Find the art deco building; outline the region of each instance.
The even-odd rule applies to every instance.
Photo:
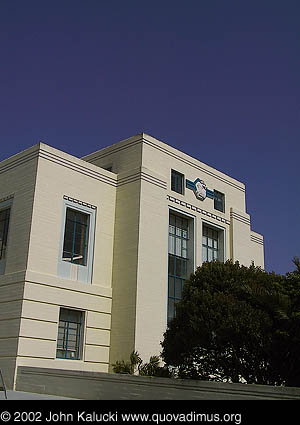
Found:
[[[253,262],[258,266],[264,266],[263,237],[251,230],[250,216],[246,213],[244,184],[184,153],[146,134],[142,133],[86,156],[80,159],[41,143],[0,162],[0,366],[9,387],[13,387],[19,366],[25,366],[86,371],[107,372],[114,361],[127,358],[134,348],[146,362],[150,355],[160,354],[160,343],[169,319],[174,316],[176,300],[180,300],[185,279],[204,261],[232,259],[248,266]]]

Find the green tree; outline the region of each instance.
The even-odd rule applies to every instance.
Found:
[[[282,322],[280,347],[277,358],[277,367],[284,378],[286,385],[291,386],[300,386],[300,317],[300,259],[296,256],[293,261],[296,268],[293,272],[287,273],[281,289],[284,294],[289,297],[290,302],[288,312],[288,319]]]
[[[299,293],[299,288],[295,282],[298,277],[296,272],[289,277],[290,282],[287,286],[288,277],[267,273],[260,268],[253,266],[247,267],[228,261],[224,263],[216,262],[205,263],[196,270],[184,287],[183,298],[177,305],[176,316],[170,323],[164,335],[162,357],[168,366],[177,367],[179,376],[185,378],[280,385],[285,383],[289,385],[299,385],[300,381],[289,379],[296,374],[296,353],[299,353],[299,324],[295,306],[291,300],[292,291]],[[294,343],[290,344],[291,331],[294,336]],[[290,377],[286,377],[288,368]]]
[[[125,360],[117,361],[113,366],[113,370],[115,373],[137,375],[146,376],[169,377],[172,375],[169,369],[165,367],[160,366],[160,360],[159,356],[151,356],[148,363],[143,363],[143,362],[137,351],[133,351],[130,355],[130,360],[126,362]]]

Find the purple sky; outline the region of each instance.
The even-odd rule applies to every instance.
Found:
[[[300,2],[295,0],[188,0],[184,1],[168,0],[58,0],[0,0],[0,161],[40,141],[77,156],[81,156],[143,131],[246,183],[247,210],[251,215],[253,229],[265,236],[265,269],[283,274],[294,269],[292,258],[300,253],[300,194],[299,187],[300,167],[299,86],[300,64]]]

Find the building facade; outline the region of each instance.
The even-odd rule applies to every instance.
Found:
[[[244,184],[150,136],[142,133],[79,159],[42,143],[0,162],[0,366],[8,386],[13,388],[19,366],[27,366],[93,372],[109,372],[114,361],[128,358],[131,351],[137,350],[145,362],[151,355],[160,354],[160,343],[168,322],[176,313],[176,301],[180,300],[185,279],[205,261],[232,259],[248,266],[253,262],[258,266],[264,267],[263,237],[251,230],[250,216],[246,211]]]

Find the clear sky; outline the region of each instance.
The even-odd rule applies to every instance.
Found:
[[[0,0],[0,161],[41,141],[76,156],[81,156],[141,132],[145,132],[246,183],[247,211],[251,216],[253,230],[263,234],[265,239],[265,270],[283,274],[294,269],[292,258],[300,253],[300,142],[299,111],[300,42],[300,0],[180,0]]]

